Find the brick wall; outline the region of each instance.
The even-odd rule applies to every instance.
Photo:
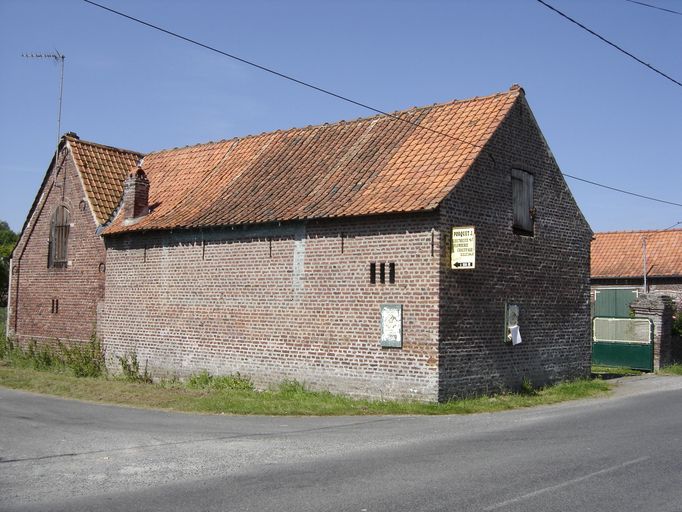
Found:
[[[562,177],[526,104],[523,100],[517,104],[470,171],[441,206],[442,255],[445,264],[449,250],[447,235],[451,226],[476,226],[476,268],[472,270],[450,270],[444,265],[441,270],[440,333],[440,398],[518,387],[525,376],[536,385],[590,374],[590,322],[589,281],[591,232]],[[534,205],[537,211],[533,237],[513,233],[511,171],[514,167],[534,175]],[[519,325],[523,343],[514,347],[504,343],[504,303],[517,304],[520,308]]]
[[[260,387],[286,378],[304,381],[313,387],[372,397],[407,397],[428,400],[437,400],[438,354],[438,252],[431,252],[436,215],[319,221],[245,228],[107,237],[106,300],[100,323],[110,366],[117,367],[115,356],[135,351],[143,365],[146,361],[153,373],[186,376],[204,369],[217,375],[238,372],[251,376]],[[389,349],[380,347],[380,305],[388,303],[403,304],[403,349]],[[396,284],[380,284],[377,268],[377,285],[369,282],[370,262],[396,263]]]
[[[32,217],[24,231],[13,254],[12,266],[11,299],[7,320],[10,333],[20,341],[32,340],[51,342],[57,339],[68,341],[87,341],[95,329],[97,302],[103,298],[105,253],[103,241],[96,233],[97,226],[87,202],[81,182],[72,159],[68,153],[65,159],[59,158],[58,173],[50,172]],[[68,240],[68,265],[63,268],[48,268],[48,244],[52,216],[58,205],[64,205],[69,209],[71,225]],[[53,313],[53,300],[58,300],[58,313]]]

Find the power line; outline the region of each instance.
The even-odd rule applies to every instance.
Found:
[[[678,222],[660,231],[665,231],[670,230],[681,224],[682,224],[682,221],[678,221]]]
[[[379,109],[318,86],[312,84],[275,70],[240,57],[226,52],[179,34],[132,16],[97,3],[91,0],[82,0],[87,3],[159,31],[171,36],[177,38],[235,60],[301,85],[344,101],[396,120],[427,130],[434,133],[447,136],[457,141],[477,147],[482,149],[482,146],[438,131]]]
[[[617,188],[602,184],[582,178],[577,177],[566,173],[563,173],[564,176],[593,185],[626,194],[645,199],[662,203],[682,207],[682,203],[677,203],[656,198],[640,194]]]
[[[619,51],[663,77],[681,87],[682,87],[682,82],[675,79],[658,69],[647,63],[621,47],[605,38],[599,34],[542,0],[535,0],[538,2],[588,32],[607,44],[615,48]]]
[[[625,0],[631,3],[637,4],[655,9],[678,15],[682,15],[682,12],[680,12],[673,10],[664,8],[650,4],[634,0]]]
[[[248,60],[210,46],[166,29],[105,6],[90,0],[82,0],[87,3],[127,19],[174,37],[235,60],[309,88],[374,112],[428,131],[474,147],[483,148],[483,146],[458,138],[454,136],[422,125],[389,113],[371,106],[306,82]],[[678,206],[682,206],[682,204],[675,203],[619,189],[564,173],[562,174],[567,177],[619,192],[654,201]]]

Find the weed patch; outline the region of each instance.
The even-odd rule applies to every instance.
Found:
[[[41,371],[68,372],[77,377],[99,377],[105,374],[104,356],[99,341],[95,338],[85,344],[75,344],[71,346],[58,342],[56,347],[49,345],[39,345],[34,341],[29,342],[24,350],[0,334],[0,360],[11,366],[22,368],[30,368]]]
[[[677,363],[665,367],[661,369],[658,373],[660,374],[667,375],[671,375],[682,376],[682,363]]]
[[[145,361],[145,366],[142,372],[140,370],[140,366],[136,352],[117,357],[120,364],[123,379],[129,382],[152,383],[152,379],[147,367],[147,363]]]
[[[210,374],[205,370],[190,377],[187,382],[188,389],[209,390],[228,390],[251,391],[255,388],[250,378],[243,376],[238,372],[232,375],[220,376],[215,376]]]

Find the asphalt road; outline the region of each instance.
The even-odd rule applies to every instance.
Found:
[[[612,397],[502,413],[439,417],[370,417],[306,418],[208,416],[169,413],[89,404],[0,389],[0,510],[251,511],[546,511],[682,511],[682,378],[647,376],[624,379]]]

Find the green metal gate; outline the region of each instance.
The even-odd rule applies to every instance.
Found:
[[[629,318],[631,314],[629,305],[638,297],[638,290],[635,288],[597,288],[595,291],[595,300],[593,313],[593,317]]]
[[[643,318],[614,318],[594,317],[593,325],[592,363],[596,365],[630,368],[649,371],[653,371],[653,321]]]

